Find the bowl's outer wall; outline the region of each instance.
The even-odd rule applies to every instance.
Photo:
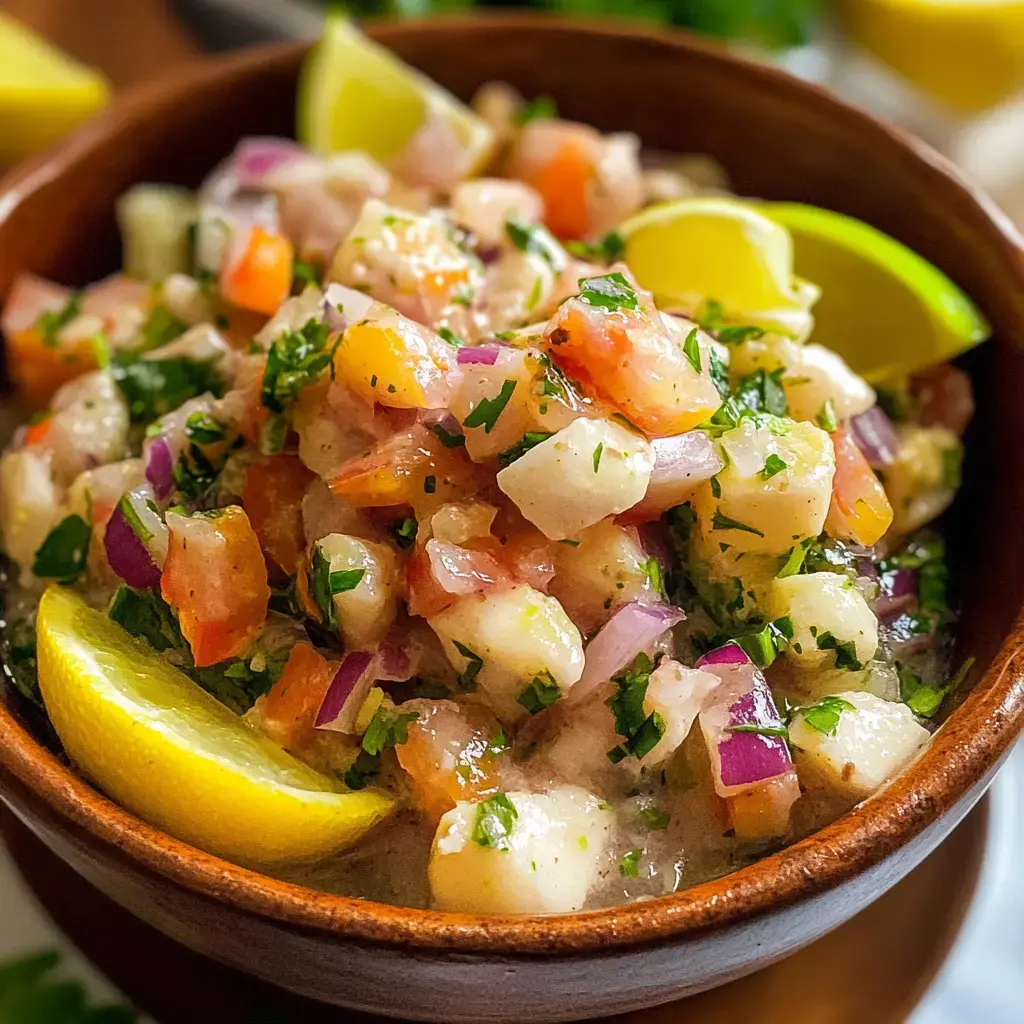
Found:
[[[939,265],[973,295],[997,327],[998,342],[980,359],[991,385],[977,432],[986,444],[969,466],[967,503],[957,531],[967,575],[963,645],[988,673],[922,760],[921,766],[879,797],[806,842],[710,886],[663,901],[563,921],[535,918],[516,926],[394,911],[303,894],[256,879],[158,835],[82,785],[35,748],[13,717],[0,711],[0,792],[22,818],[79,871],[120,903],[195,949],[314,997],[400,1015],[450,1021],[572,1019],[655,1003],[730,980],[793,951],[847,919],[905,875],[944,838],[982,793],[1021,724],[1022,676],[1015,621],[1024,591],[1024,545],[1016,542],[1024,512],[1024,404],[1018,400],[1024,381],[1024,271],[1013,231],[927,152],[916,153],[897,134],[773,72],[663,38],[516,18],[381,29],[379,35],[403,56],[464,97],[486,80],[502,77],[529,94],[555,96],[564,115],[608,129],[632,129],[650,146],[682,152],[710,152],[726,165],[739,192],[812,202],[860,217],[893,234]],[[289,48],[234,60],[178,89],[152,88],[75,137],[58,158],[35,161],[0,192],[0,297],[23,269],[82,285],[117,267],[115,196],[140,179],[196,184],[242,134],[290,134],[300,50]]]

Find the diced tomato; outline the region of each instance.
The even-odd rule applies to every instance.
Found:
[[[258,702],[257,709],[260,721],[266,733],[287,749],[295,751],[304,747],[311,738],[317,714],[335,673],[337,666],[330,663],[307,642],[299,642],[292,647],[281,677],[265,697]]]
[[[436,435],[421,425],[416,425],[411,430],[397,434],[378,444],[367,455],[347,461],[329,483],[333,493],[360,508],[411,505],[419,518],[443,504],[471,496],[479,490],[476,470],[461,449],[446,449]]]
[[[595,174],[590,155],[584,147],[575,141],[569,141],[561,146],[552,160],[540,169],[533,183],[544,200],[546,225],[559,237],[569,239],[582,239],[590,232],[589,192]]]
[[[253,226],[245,237],[240,239],[235,250],[229,254],[221,273],[221,290],[225,299],[234,305],[270,316],[274,314],[291,292],[294,256],[292,244],[286,237],[272,232],[258,224]]]
[[[865,459],[846,427],[841,426],[831,435],[835,449],[836,465],[831,503],[825,524],[825,530],[830,536],[872,547],[885,533],[893,521],[893,510],[880,481]]]
[[[259,631],[266,618],[270,594],[265,563],[258,539],[244,511],[235,505],[212,513],[201,513],[191,516],[168,513],[169,547],[161,581],[162,596],[178,613],[182,633],[189,643],[196,666],[208,666],[240,654]]]
[[[242,498],[247,515],[265,553],[286,576],[294,575],[305,546],[302,512],[302,502],[306,487],[315,477],[294,454],[283,454],[255,462],[247,469]]]
[[[710,417],[722,402],[705,364],[698,373],[655,309],[652,297],[629,281],[639,301],[636,310],[625,306],[610,310],[573,297],[561,306],[549,324],[543,338],[553,360],[592,398],[610,403],[630,421],[651,436],[669,436],[684,433]],[[624,266],[621,272],[629,279]]]

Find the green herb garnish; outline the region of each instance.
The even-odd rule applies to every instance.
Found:
[[[331,332],[327,324],[311,318],[300,330],[284,332],[275,339],[268,353],[261,389],[261,403],[273,412],[284,413],[304,388],[316,381],[322,372],[332,365],[334,353],[341,340],[341,335],[328,350],[327,345]]]
[[[836,733],[842,711],[855,710],[854,705],[842,698],[834,696],[826,696],[814,705],[792,709],[790,713],[790,720],[797,713],[801,714],[807,725],[824,734],[834,737]]]
[[[584,278],[579,281],[580,299],[589,305],[596,306],[612,311],[623,309],[639,310],[639,299],[633,287],[621,272],[616,271],[599,277]]]
[[[728,517],[721,513],[720,509],[717,508],[712,518],[712,530],[735,530],[749,533],[763,538],[765,536],[763,532],[753,527]]]
[[[768,455],[765,461],[764,466],[759,475],[762,479],[767,480],[786,469],[788,464],[777,455],[773,453]]]
[[[86,569],[91,531],[91,525],[78,515],[69,515],[51,530],[35,554],[32,569],[33,574],[42,579],[53,579],[65,584],[75,582]]]
[[[416,519],[412,518],[406,518],[398,523],[390,525],[389,529],[398,547],[403,550],[412,547],[415,542],[418,531],[418,523]]]
[[[366,568],[355,568],[355,569],[331,571],[329,577],[329,585],[331,594],[336,595],[354,590],[362,580],[366,572]]]
[[[634,848],[621,857],[618,865],[620,873],[623,877],[637,877],[639,874],[639,863],[641,854],[641,850]]]
[[[831,434],[838,429],[838,422],[835,407],[833,400],[831,398],[826,400],[816,417],[816,424],[822,429]]]
[[[683,345],[683,353],[697,374],[701,374],[702,370],[701,356],[699,344],[699,332],[697,328],[693,328],[689,333]]]
[[[856,646],[853,640],[841,642],[826,630],[816,635],[816,642],[818,650],[831,650],[835,652],[835,668],[856,671],[863,667],[856,655]]]
[[[654,806],[642,808],[637,817],[643,825],[650,830],[655,831],[666,830],[670,822],[670,815]]]
[[[508,220],[505,225],[506,234],[513,245],[521,251],[539,255],[556,271],[561,271],[565,265],[564,253],[561,246],[547,228],[540,224],[529,223],[516,218]]]
[[[608,752],[609,760],[615,763],[630,755],[642,760],[659,742],[665,731],[665,724],[662,716],[656,711],[647,716],[644,710],[644,701],[653,666],[646,654],[640,652],[627,672],[613,678],[620,691],[606,701],[615,718],[616,732],[625,739],[624,743]]]
[[[440,326],[437,330],[438,335],[448,344],[456,348],[465,347],[466,343],[458,336],[446,326]]]
[[[483,426],[486,435],[490,433],[514,392],[517,385],[516,380],[505,380],[498,395],[493,398],[482,398],[463,421],[463,426],[471,428]]]
[[[535,447],[553,436],[552,432],[542,431],[531,431],[524,434],[520,440],[505,450],[499,453],[497,457],[500,465],[504,467],[509,466]]]
[[[535,715],[558,701],[562,695],[561,689],[555,681],[550,672],[546,671],[534,678],[517,699],[518,703],[527,710],[529,714]]]
[[[602,442],[595,447],[592,458],[594,473],[598,473],[604,447]]]
[[[59,309],[42,313],[35,322],[35,327],[41,334],[44,346],[48,348],[57,348],[60,342],[59,332],[80,314],[82,303],[82,292],[76,291],[71,294],[66,304]]]
[[[556,101],[548,95],[541,95],[529,100],[525,101],[513,116],[514,123],[521,126],[538,119],[555,119],[558,114]]]
[[[213,444],[227,440],[227,431],[225,425],[206,412],[198,411],[191,414],[186,421],[185,430],[186,437],[199,444]]]
[[[504,792],[499,792],[478,804],[472,834],[472,840],[482,847],[505,851],[511,849],[511,837],[518,814],[514,805]]]
[[[433,431],[445,447],[450,448],[462,447],[466,444],[465,434],[449,432],[442,424],[438,423],[433,426]]]
[[[461,690],[468,691],[475,688],[477,677],[484,664],[483,659],[464,644],[458,641],[452,641],[459,654],[467,659],[467,663],[456,679]]]

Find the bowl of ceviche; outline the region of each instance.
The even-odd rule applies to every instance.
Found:
[[[1022,268],[1018,238],[993,205],[915,140],[786,75],[673,36],[510,16],[373,27],[368,38],[333,17],[319,46],[266,49],[198,66],[130,96],[55,149],[9,175],[0,194],[0,293],[13,432],[0,461],[0,529],[4,549],[0,795],[58,854],[124,906],[194,949],[314,998],[392,1015],[445,1021],[576,1019],[657,1004],[739,977],[811,942],[885,892],[943,839],[983,793],[1021,725],[1021,412]]]

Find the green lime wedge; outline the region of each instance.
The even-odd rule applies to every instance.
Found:
[[[446,118],[470,156],[469,165],[476,169],[490,156],[494,142],[492,130],[466,106],[357,30],[342,11],[332,11],[326,19],[323,36],[307,58],[300,77],[297,114],[299,139],[315,152],[325,154],[345,150],[362,150],[385,164],[399,155],[431,114]]]
[[[815,282],[823,292],[814,308],[815,328],[811,339],[841,354],[855,371],[872,381],[881,381],[947,361],[990,337],[990,325],[975,305],[949,277],[900,242],[859,220],[825,209],[802,204],[776,203],[758,207],[793,236],[795,272]]]
[[[46,43],[17,22],[0,13],[0,165],[14,162],[52,142],[103,107],[109,99],[109,87],[102,75],[75,62]]]

